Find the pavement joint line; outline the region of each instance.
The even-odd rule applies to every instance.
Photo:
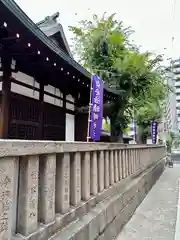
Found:
[[[180,240],[180,177],[178,180],[179,191],[178,192],[178,203],[177,212],[176,223],[175,232],[175,236],[174,240]]]

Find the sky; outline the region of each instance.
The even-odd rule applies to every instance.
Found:
[[[132,40],[137,44],[142,46],[141,50],[145,51],[148,50],[160,54],[164,54],[165,59],[171,57],[175,58],[180,56],[180,27],[178,23],[180,22],[180,0],[113,0],[109,1],[95,0],[88,1],[78,0],[53,0],[49,1],[37,0],[16,0],[17,3],[28,16],[35,22],[42,20],[46,16],[51,15],[58,11],[60,14],[59,21],[63,26],[67,39],[70,45],[72,36],[68,29],[68,26],[77,25],[80,20],[87,19],[91,19],[93,13],[101,16],[105,11],[108,14],[117,13],[116,19],[123,21],[125,26],[131,26],[135,32],[132,36]],[[174,36],[174,43],[172,47],[172,36]],[[173,10],[174,3],[175,1],[175,11]]]

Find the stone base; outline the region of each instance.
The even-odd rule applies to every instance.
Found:
[[[148,192],[156,182],[158,180],[164,169],[164,159],[145,171],[132,181],[132,183],[127,185],[123,193],[116,193],[113,197],[109,198],[109,197],[95,206],[89,213],[83,216],[80,220],[75,222],[71,224],[61,231],[49,239],[51,240],[56,240],[60,239],[65,240],[82,240],[86,239],[91,240],[106,240],[115,239],[118,235],[123,227],[129,220],[132,216],[137,207],[139,206]]]

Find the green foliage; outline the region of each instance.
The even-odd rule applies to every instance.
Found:
[[[167,152],[171,153],[172,147],[172,141],[173,140],[170,139],[166,140],[166,144]]]
[[[136,111],[136,116],[137,124],[142,127],[145,131],[141,133],[144,135],[147,135],[147,128],[148,130],[151,125],[151,121],[153,120],[157,120],[155,121],[160,122],[162,118],[164,111],[165,104],[164,101],[166,98],[168,92],[168,88],[165,83],[163,75],[159,72],[155,71],[151,71],[151,75],[153,76],[151,82],[146,89],[144,93],[143,91],[138,97],[134,99],[134,103]]]
[[[169,135],[169,137],[172,141],[172,147],[177,148],[179,148],[180,144],[180,133],[178,132],[170,132]]]
[[[115,20],[115,14],[108,16],[105,14],[100,18],[95,14],[92,21],[81,21],[78,28],[71,26],[70,29],[74,34],[74,51],[81,64],[93,74],[97,74],[111,87],[119,91],[119,98],[115,101],[106,106],[106,114],[108,114],[111,119],[113,135],[117,135],[124,130],[132,117],[132,111],[135,111],[138,123],[141,127],[141,129],[145,128],[149,125],[149,121],[155,119],[160,119],[162,115],[162,102],[166,93],[166,88],[163,82],[162,71],[160,68],[161,56],[155,56],[148,52],[140,53],[137,46],[130,44],[129,37],[133,32],[130,27],[126,28],[123,25],[122,21]],[[149,132],[147,128],[145,132]]]

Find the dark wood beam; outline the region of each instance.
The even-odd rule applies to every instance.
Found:
[[[39,99],[39,105],[40,103],[39,110],[40,110],[39,113],[39,121],[38,134],[38,138],[39,140],[43,140],[44,138],[44,84],[42,83],[40,83]]]
[[[7,139],[8,137],[9,120],[10,122],[9,115],[10,98],[11,80],[10,82],[11,70],[11,61],[12,59],[7,55],[2,56],[2,69],[3,73],[2,80],[2,93],[1,108],[1,112],[0,131],[0,137],[4,139]]]

